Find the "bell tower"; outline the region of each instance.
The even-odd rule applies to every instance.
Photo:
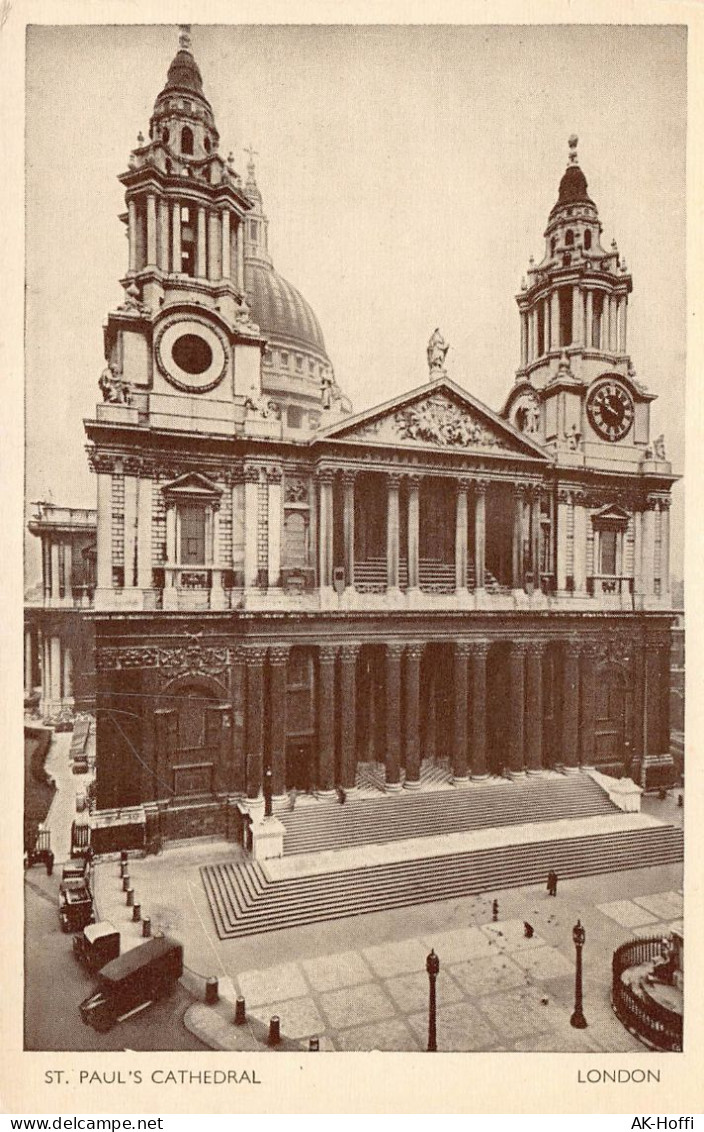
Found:
[[[577,156],[578,137],[570,136],[568,162],[544,234],[544,255],[537,265],[531,256],[528,271],[516,299],[521,317],[520,361],[515,384],[503,412],[519,429],[530,433],[554,450],[559,462],[575,465],[636,467],[644,457],[649,439],[649,406],[654,398],[637,379],[628,351],[627,314],[633,280],[614,239],[608,249],[602,245],[602,225]]]
[[[128,230],[128,269],[121,282],[126,294],[123,304],[110,313],[105,331],[105,354],[108,365],[101,388],[105,400],[129,402],[134,412],[139,401],[143,424],[145,414],[161,427],[169,427],[169,417],[204,415],[181,404],[185,398],[220,402],[220,410],[206,414],[213,421],[224,413],[230,417],[228,431],[232,431],[232,407],[261,389],[261,355],[265,344],[250,317],[244,282],[245,224],[252,205],[234,168],[232,154],[225,161],[219,151],[220,137],[192,49],[189,24],[181,26],[177,52],[169,67],[166,82],[155,102],[146,140],[140,131],[125,172],[118,177],[125,188],[126,212],[121,218]]]

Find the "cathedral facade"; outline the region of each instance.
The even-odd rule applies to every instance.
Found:
[[[591,769],[644,781],[669,774],[669,504],[674,477],[661,439],[649,436],[652,396],[638,378],[628,352],[627,311],[633,282],[615,244],[602,247],[602,226],[571,137],[567,167],[545,230],[544,257],[531,265],[517,299],[521,331],[520,365],[501,413],[490,410],[445,371],[446,344],[439,328],[429,336],[425,385],[357,414],[337,382],[316,316],[301,294],[275,271],[268,249],[268,223],[251,153],[245,181],[220,153],[218,132],[186,28],[148,126],[122,175],[129,254],[122,305],[108,315],[101,403],[85,425],[97,496],[94,608],[97,752],[96,851],[208,833],[234,836],[243,815],[294,789],[333,799],[372,775],[385,792],[420,790],[423,766],[443,767],[458,789],[472,779]]]

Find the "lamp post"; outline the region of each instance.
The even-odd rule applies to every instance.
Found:
[[[426,959],[426,968],[429,979],[429,1008],[428,1039],[427,1052],[437,1052],[436,1013],[436,982],[440,967],[440,962],[433,948]]]
[[[572,935],[576,951],[575,990],[575,1007],[570,1019],[571,1026],[581,1029],[586,1028],[588,1024],[584,1016],[583,1009],[582,964],[582,951],[586,936],[585,930],[579,919],[573,929]]]
[[[264,815],[266,818],[271,817],[273,813],[272,804],[272,771],[270,767],[265,770],[264,779],[264,788],[265,806]]]

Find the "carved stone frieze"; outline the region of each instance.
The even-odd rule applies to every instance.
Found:
[[[286,476],[284,494],[286,503],[307,503],[309,500],[309,491],[307,482],[301,478]]]
[[[446,447],[473,447],[508,448],[504,439],[496,432],[491,430],[479,416],[466,407],[456,404],[443,394],[437,393],[425,397],[406,407],[372,421],[350,434],[356,437],[395,442],[402,441]]]
[[[111,646],[100,648],[96,651],[96,666],[99,671],[158,667],[169,680],[181,675],[221,675],[227,668],[230,661],[230,650],[225,646],[204,646],[198,637],[192,636],[184,646],[137,646],[117,647]]]

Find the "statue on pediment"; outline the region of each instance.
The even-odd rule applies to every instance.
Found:
[[[435,329],[429,340],[427,348],[427,355],[429,371],[431,379],[445,373],[445,361],[449,346],[445,341],[441,333],[439,327]]]
[[[660,434],[653,442],[653,449],[654,455],[656,460],[664,461],[667,459],[666,455],[664,434]]]

